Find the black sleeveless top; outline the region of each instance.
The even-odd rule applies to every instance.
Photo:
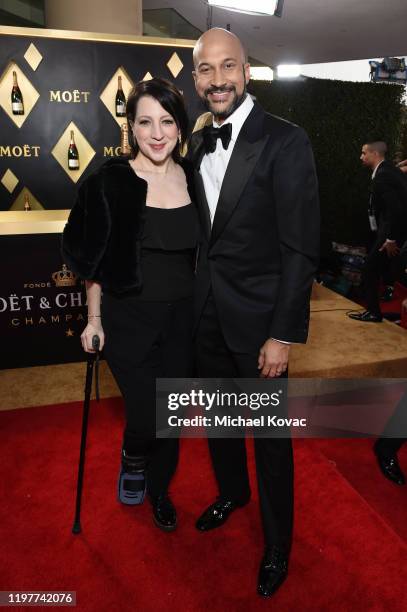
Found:
[[[173,301],[191,296],[193,291],[195,253],[198,240],[198,220],[195,205],[189,204],[181,207],[168,209],[146,206],[146,217],[142,240],[141,267],[143,282],[143,287],[137,298],[142,300],[155,301]]]

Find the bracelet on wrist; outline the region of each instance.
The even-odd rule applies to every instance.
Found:
[[[101,315],[97,315],[93,314],[89,315],[89,314],[87,315],[88,319],[91,318],[101,318]]]

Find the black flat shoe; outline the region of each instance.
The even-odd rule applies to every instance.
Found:
[[[199,518],[196,523],[196,528],[200,531],[207,531],[222,526],[226,521],[230,515],[235,509],[240,508],[247,504],[249,500],[239,503],[236,502],[230,499],[220,499],[208,507]]]
[[[394,483],[398,485],[405,485],[405,477],[399,465],[398,460],[396,455],[385,455],[380,452],[375,445],[374,450],[377,458],[378,464],[383,475],[388,479]]]
[[[156,497],[150,497],[153,511],[153,519],[156,526],[165,531],[172,531],[176,529],[177,523],[177,519],[176,510],[173,504],[167,494],[164,494]]]
[[[288,568],[288,556],[275,546],[270,548],[266,548],[265,553],[260,566],[258,578],[258,586],[257,588],[258,594],[264,597],[269,597],[274,594],[285,580],[287,576]]]
[[[356,313],[350,313],[348,314],[349,318],[359,321],[366,322],[372,322],[377,323],[382,322],[382,316],[379,316],[372,313],[368,311],[365,311],[361,313],[354,312]]]

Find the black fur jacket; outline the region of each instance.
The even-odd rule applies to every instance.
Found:
[[[83,182],[79,190],[77,200],[70,213],[62,238],[62,256],[68,267],[81,278],[99,282],[103,288],[118,293],[142,288],[142,279],[140,262],[141,254],[141,240],[144,226],[147,188],[147,182],[136,175],[128,163],[129,157],[116,157],[107,161]],[[193,180],[193,169],[191,163],[183,159],[181,164],[186,174],[189,194],[194,203]]]

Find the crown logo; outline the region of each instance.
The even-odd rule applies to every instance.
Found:
[[[62,264],[62,270],[57,271],[52,274],[52,278],[57,287],[76,286],[77,275],[71,271],[67,268],[66,264]]]

